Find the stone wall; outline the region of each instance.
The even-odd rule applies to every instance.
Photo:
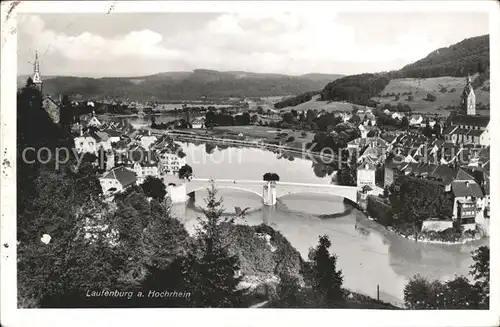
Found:
[[[453,221],[451,220],[424,220],[422,226],[422,231],[442,231],[453,227]]]

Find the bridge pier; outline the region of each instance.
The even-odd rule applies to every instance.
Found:
[[[276,182],[274,181],[268,181],[263,187],[263,201],[264,205],[268,206],[272,206],[276,205],[276,198],[277,200],[276,191]]]
[[[168,185],[167,188],[167,196],[171,198],[172,203],[184,203],[190,198],[189,194],[186,194],[186,184],[185,182],[179,185]]]

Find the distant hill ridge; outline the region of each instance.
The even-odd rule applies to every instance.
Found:
[[[489,56],[489,34],[466,39],[453,45],[435,50],[424,58],[395,71],[375,73],[369,73],[345,76],[328,83],[320,92],[320,101],[345,101],[357,104],[372,106],[376,105],[374,98],[378,98],[383,92],[387,93],[386,88],[392,80],[409,78],[422,79],[445,77],[465,77],[469,74],[475,76],[473,83],[475,89],[485,85],[489,85],[490,63]],[[295,106],[311,100],[311,92],[298,95],[295,99],[287,99],[287,102],[279,102],[275,104],[275,108],[283,108],[291,105]],[[411,91],[409,87],[408,90],[401,90],[402,93]],[[407,81],[405,85],[412,85]],[[489,86],[485,92],[489,92]]]
[[[107,97],[126,98],[133,100],[148,100],[153,98],[161,100],[196,100],[204,96],[208,98],[235,97],[252,97],[279,96],[302,93],[321,89],[329,82],[343,76],[334,74],[308,74],[297,76],[278,74],[257,73],[240,71],[219,71],[204,69],[197,69],[191,72],[164,72],[152,75],[132,77],[107,77],[99,78],[64,76],[42,76],[44,80],[44,93],[51,95],[66,94],[70,96],[80,95],[85,98],[103,98]],[[19,76],[18,81],[18,87],[23,86],[28,76]]]

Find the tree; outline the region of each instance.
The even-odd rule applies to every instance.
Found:
[[[144,193],[147,197],[150,197],[160,201],[164,200],[164,199],[166,195],[167,194],[165,185],[161,179],[151,176],[147,176],[143,183],[142,182],[141,187]]]
[[[409,126],[409,122],[407,117],[405,116],[404,116],[401,121],[401,128],[408,128]]]
[[[431,309],[439,307],[437,299],[437,294],[444,294],[444,288],[442,284],[438,281],[431,283],[426,279],[419,275],[412,278],[404,288],[404,295],[405,307],[409,309]]]
[[[148,267],[152,267],[160,269],[166,269],[178,258],[186,256],[189,242],[189,235],[183,225],[178,219],[171,217],[169,213],[160,208],[161,212],[153,214],[142,234],[142,240],[141,245],[144,256],[144,260]]]
[[[361,118],[356,114],[353,114],[349,120],[352,124],[357,125],[361,122]]]
[[[338,181],[340,185],[347,186],[357,186],[357,164],[356,157],[357,156],[353,155],[348,158],[343,158],[342,162],[343,162],[338,172]]]
[[[266,181],[279,181],[279,175],[275,173],[265,173],[263,176],[263,180]]]
[[[441,136],[441,125],[437,122],[436,122],[433,127],[432,129],[432,133],[436,135],[436,138],[440,138]]]
[[[72,105],[68,96],[64,95],[60,104],[60,118],[59,123],[61,127],[62,128],[68,131],[69,131],[71,125],[73,121],[74,112],[73,114],[74,109]]]
[[[280,274],[280,282],[277,288],[277,293],[279,300],[281,306],[294,308],[301,307],[300,292],[300,288],[299,284],[298,279],[286,273]]]
[[[471,269],[470,274],[473,278],[474,282],[474,286],[477,290],[479,294],[479,306],[482,307],[489,308],[490,280],[490,254],[489,247],[486,246],[482,246],[472,252],[472,259],[474,260],[474,264],[470,267]]]
[[[343,280],[342,271],[336,269],[337,257],[334,255],[330,255],[329,250],[331,243],[328,237],[325,235],[320,237],[318,246],[310,251],[309,256],[309,261],[306,274],[313,291],[321,295],[323,307],[330,307],[335,305],[344,299],[344,294],[342,290],[342,286]]]
[[[283,115],[283,122],[285,122],[289,124],[293,124],[295,122],[296,118],[293,114],[294,113],[288,112]]]
[[[197,249],[191,249],[186,262],[189,273],[186,277],[188,286],[192,291],[192,302],[195,306],[208,307],[236,307],[241,306],[244,289],[237,289],[244,276],[238,276],[239,266],[239,261],[237,257],[229,254],[223,238],[223,232],[224,224],[229,224],[222,216],[224,209],[222,206],[222,199],[216,199],[216,195],[217,191],[212,183],[212,185],[205,201],[207,205],[203,210],[205,218],[198,218],[199,226],[197,233],[197,237],[198,245]]]
[[[461,276],[457,276],[452,280],[445,282],[435,281],[431,282],[418,275],[412,278],[409,283],[405,286],[404,291],[405,306],[409,309],[478,309],[478,293],[465,277]]]
[[[178,175],[180,179],[190,178],[192,175],[193,171],[191,167],[188,165],[186,164],[180,168],[178,174]]]

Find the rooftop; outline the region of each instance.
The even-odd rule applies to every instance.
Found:
[[[489,124],[490,118],[490,116],[471,115],[457,114],[451,114],[448,118],[449,123],[452,125],[461,125],[472,126],[485,127]]]
[[[115,179],[124,187],[125,187],[132,184],[136,182],[137,178],[136,179],[136,174],[132,171],[124,167],[120,167],[113,169],[101,178],[106,179]]]

